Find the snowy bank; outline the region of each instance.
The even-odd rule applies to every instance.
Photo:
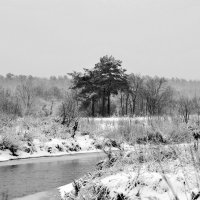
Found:
[[[42,157],[47,157],[56,156],[69,155],[79,153],[85,153],[100,152],[100,150],[96,148],[94,144],[94,140],[92,139],[87,135],[83,136],[78,136],[73,139],[74,138],[64,139],[51,139],[51,141],[43,142],[35,138],[30,146],[27,145],[22,148],[22,150],[18,150],[17,152],[17,156],[13,156],[10,150],[6,149],[4,150],[0,150],[0,161],[5,161],[19,159],[31,158]]]
[[[59,188],[62,200],[66,200],[71,197],[77,200],[97,198],[112,200],[120,199],[133,200],[137,199],[146,200],[170,200],[174,199],[179,200],[196,200],[200,199],[200,180],[199,157],[199,152],[191,152],[191,146],[184,150],[183,145],[179,145],[179,149],[172,148],[170,152],[167,149],[162,149],[160,156],[160,160],[157,160],[159,154],[155,154],[154,157],[149,157],[150,153],[145,156],[144,152],[136,156],[136,152],[126,152],[120,157],[120,152],[118,152],[97,165],[97,170],[76,181],[75,184],[76,187],[72,187],[74,183]],[[146,152],[151,153],[149,148]],[[78,187],[78,196],[77,193],[77,185]],[[165,157],[161,157],[162,154]],[[165,153],[162,152],[165,150]]]

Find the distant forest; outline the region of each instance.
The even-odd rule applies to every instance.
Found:
[[[100,116],[104,117],[109,116],[133,116],[156,115],[171,115],[179,113],[187,121],[191,113],[200,114],[200,81],[179,79],[178,78],[166,79],[162,77],[158,77],[142,76],[134,73],[128,74],[122,66],[122,61],[118,60],[111,56],[105,56],[100,58],[99,62],[95,64],[93,68],[84,69],[84,72],[73,72],[67,75],[57,77],[53,76],[45,78],[21,75],[16,75],[9,73],[5,76],[0,75],[0,110],[1,114],[5,114],[17,116],[31,115],[40,116],[48,116],[59,112],[63,114],[60,110],[69,111],[64,108],[75,107],[66,102],[68,102],[75,105],[80,113],[84,116],[91,116],[93,117]],[[70,98],[74,100],[72,102]]]

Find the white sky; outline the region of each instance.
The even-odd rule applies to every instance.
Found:
[[[52,75],[63,75],[74,70],[79,71],[84,67],[91,68],[98,62],[99,58],[107,54],[123,61],[123,66],[129,72],[139,73],[143,75],[156,75],[168,77],[177,77],[191,79],[200,79],[200,0],[0,0],[0,74],[4,75],[9,72],[16,74],[30,74],[45,77]]]

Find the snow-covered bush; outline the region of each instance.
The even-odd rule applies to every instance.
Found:
[[[15,124],[16,120],[16,116],[12,115],[4,114],[5,113],[2,114],[1,112],[0,117],[0,130],[6,127],[11,127]]]
[[[27,130],[24,134],[24,136],[23,140],[29,142],[33,142],[34,139],[38,138],[37,131],[36,129],[32,129],[28,131]]]
[[[9,149],[11,152],[13,156],[17,156],[17,151],[21,149],[23,144],[24,143],[20,140],[20,136],[16,133],[14,129],[8,129],[7,131],[2,134],[1,139],[2,144],[1,145],[3,149]]]

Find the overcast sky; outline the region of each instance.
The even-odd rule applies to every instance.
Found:
[[[128,72],[139,73],[143,75],[156,75],[168,77],[177,77],[189,79],[200,79],[200,0],[0,0],[0,74],[4,75],[9,72],[16,74],[30,74],[36,76],[47,77],[51,75],[63,75],[74,70],[79,71],[83,68],[91,68],[98,62],[99,58],[105,55],[113,55],[114,57],[123,61],[123,66]]]

